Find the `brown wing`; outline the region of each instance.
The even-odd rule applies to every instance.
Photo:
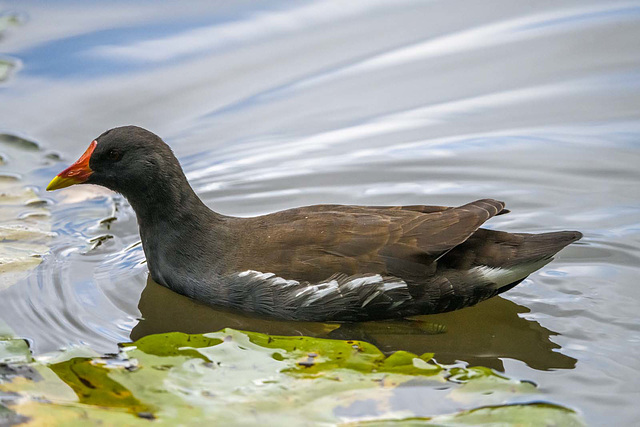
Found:
[[[435,271],[434,261],[440,256],[466,240],[487,220],[503,210],[504,203],[486,198],[456,208],[436,207],[371,207],[322,205],[293,209],[259,217],[235,220],[233,226],[238,236],[243,236],[237,243],[233,254],[228,257],[228,267],[236,271],[253,270],[273,273],[284,278],[314,282],[322,280],[334,274],[356,275],[366,273],[394,275],[409,281],[415,281]]]
[[[364,209],[388,210],[389,211],[399,210],[412,211],[423,213],[428,213],[439,212],[456,208],[452,207],[443,206],[421,205],[390,206],[360,206],[338,205],[317,205],[324,208],[342,209],[346,208],[347,209],[359,208]],[[507,209],[503,209],[496,214],[496,216],[506,214],[511,212]]]

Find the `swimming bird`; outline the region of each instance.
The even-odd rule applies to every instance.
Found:
[[[122,194],[135,210],[142,244],[151,278],[159,284],[206,304],[289,320],[347,322],[397,318],[450,311],[473,305],[510,289],[550,261],[559,250],[583,237],[579,231],[566,231],[537,234],[513,233],[480,228],[488,219],[508,212],[503,202],[491,199],[478,200],[456,207],[412,205],[398,206],[319,205],[295,208],[255,217],[243,218],[221,215],[206,206],[192,188],[171,148],[157,135],[140,127],[124,126],[106,131],[93,141],[79,160],[52,179],[46,190],[54,190],[77,184],[97,184]]]

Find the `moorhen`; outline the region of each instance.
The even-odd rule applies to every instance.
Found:
[[[285,319],[311,321],[361,321],[396,318],[443,312],[467,307],[506,291],[549,262],[558,251],[583,236],[578,231],[566,231],[538,234],[510,233],[479,228],[488,218],[508,212],[502,202],[490,199],[479,200],[457,207],[429,206],[372,206],[318,205],[291,209],[257,217],[241,218],[221,215],[208,208],[193,191],[171,149],[160,137],[140,127],[125,126],[108,130],[93,141],[78,161],[53,178],[46,190],[54,190],[81,183],[98,184],[124,195],[136,212],[143,247],[152,279],[174,291],[205,303]]]

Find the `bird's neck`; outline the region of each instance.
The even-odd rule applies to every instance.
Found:
[[[197,195],[189,184],[185,176],[181,173],[179,177],[174,176],[173,179],[162,179],[152,180],[147,184],[131,190],[124,194],[136,213],[140,228],[187,227],[198,227],[214,221],[221,216],[208,208]]]

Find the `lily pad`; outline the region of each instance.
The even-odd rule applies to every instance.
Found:
[[[58,376],[62,380],[71,387],[78,396],[80,402],[91,405],[104,406],[114,408],[124,408],[130,412],[136,413],[150,410],[137,399],[133,396],[131,392],[109,377],[109,370],[95,363],[90,359],[74,358],[70,360],[49,366]]]
[[[427,418],[407,418],[403,419],[352,423],[351,425],[373,427],[394,426],[398,425],[407,426],[437,426],[441,427],[452,426],[510,426],[547,427],[551,426],[578,427],[586,425],[574,411],[561,406],[545,403],[532,403],[530,404],[522,404],[485,407],[449,415],[445,415]]]
[[[0,364],[19,363],[26,363],[31,362],[31,353],[28,345],[25,340],[19,339],[4,338],[0,337]]]
[[[165,357],[181,356],[186,357],[199,358],[208,361],[207,357],[195,349],[209,347],[219,344],[222,340],[201,335],[192,335],[176,332],[173,333],[159,334],[146,336],[133,343],[129,343],[123,344],[123,348],[126,352],[130,349],[136,349],[150,355]]]
[[[487,387],[503,390],[502,403],[513,396],[520,400],[535,391],[535,385],[504,376],[482,367],[471,368],[451,367],[437,364],[429,352],[420,356],[407,352],[397,352],[387,357],[376,347],[365,342],[276,336],[225,329],[218,332],[201,335],[174,333],[147,336],[135,342],[123,344],[119,353],[108,357],[77,357],[47,365],[45,356],[27,365],[39,378],[16,378],[0,385],[0,393],[13,393],[17,396],[8,407],[12,415],[28,418],[35,424],[61,425],[89,423],[120,425],[147,425],[149,419],[167,425],[207,423],[250,425],[260,423],[269,425],[336,424],[354,420],[344,415],[347,408],[364,402],[376,406],[375,419],[363,419],[361,423],[397,423],[423,425],[462,425],[488,422],[503,423],[527,421],[522,425],[531,425],[530,420],[546,420],[562,425],[582,425],[579,416],[567,408],[543,404],[486,406]],[[412,418],[410,413],[393,409],[393,397],[396,389],[416,382],[442,391],[442,399],[467,409],[457,413],[424,418]],[[466,401],[453,392],[477,397]]]

